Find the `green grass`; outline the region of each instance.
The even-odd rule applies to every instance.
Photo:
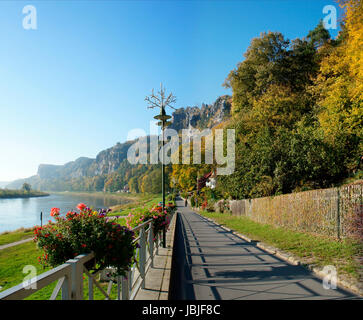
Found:
[[[25,190],[16,190],[4,189],[0,189],[0,198],[4,199],[13,198],[25,198],[34,197],[49,196],[49,194],[47,193],[42,192],[34,190],[27,191]]]
[[[33,228],[21,228],[19,229],[14,231],[8,232],[4,232],[0,234],[0,245],[3,245],[18,241],[29,238],[33,237],[34,233]]]
[[[26,265],[35,265],[38,275],[52,268],[45,268],[38,263],[38,256],[40,256],[42,252],[37,248],[35,243],[31,241],[31,242],[0,250],[0,285],[2,288],[0,292],[21,283],[26,275],[22,271]],[[138,201],[128,204],[124,211],[120,212],[113,212],[114,215],[127,215],[129,211],[133,208],[136,210],[144,207],[149,208],[161,201],[162,199],[160,195],[139,195]],[[0,235],[0,244],[8,243],[20,240],[24,237],[30,237],[34,233],[31,231],[17,230],[19,231],[6,233]],[[31,295],[26,299],[37,300],[48,300],[57,282],[55,282]],[[105,299],[103,295],[95,285],[94,287],[94,299],[98,300]],[[88,277],[84,276],[84,298],[88,300]],[[117,290],[115,283],[110,293],[112,298],[116,298]],[[124,218],[120,218],[115,220],[122,225],[126,225],[126,222]],[[106,292],[107,290],[107,283],[102,283],[101,285]],[[58,299],[60,299],[60,295],[59,293]]]
[[[130,204],[122,205],[117,211],[113,211],[109,213],[109,216],[121,216],[120,218],[116,219],[116,222],[123,226],[126,226],[126,221],[125,217],[133,210],[138,211],[136,210],[141,210],[150,209],[157,204],[162,201],[162,196],[160,195],[153,195],[149,194],[151,195],[144,195],[140,197],[138,201],[134,201],[134,202]]]
[[[38,258],[41,254],[41,252],[36,246],[35,242],[30,242],[2,250],[0,250],[0,285],[2,288],[0,292],[12,287],[21,283],[27,274],[23,274],[23,268],[28,265],[34,266],[38,275],[52,269],[51,267],[44,267],[38,263]],[[26,300],[49,300],[57,281],[55,282],[38,291],[26,298]],[[94,300],[102,300],[104,297],[100,290],[94,285]],[[88,299],[88,277],[84,274],[84,299]],[[111,298],[115,299],[117,294],[117,287],[114,283],[111,293]],[[107,290],[107,283],[101,283],[101,285],[106,292]],[[60,299],[60,292],[57,298]]]
[[[109,216],[127,216],[130,212],[130,211],[134,209],[135,210],[149,208],[162,201],[162,196],[158,194],[157,195],[151,194],[148,194],[144,195],[140,195],[134,199],[133,203],[129,203],[112,207],[113,211],[109,213]]]
[[[293,231],[255,222],[245,217],[236,217],[228,214],[200,211],[199,213],[214,220],[218,223],[247,236],[255,240],[261,241],[302,258],[303,262],[314,264],[322,267],[328,265],[334,265],[337,269],[338,273],[360,280],[362,267],[357,259],[363,255],[363,251],[362,244],[351,240],[344,240],[340,241],[316,235]]]

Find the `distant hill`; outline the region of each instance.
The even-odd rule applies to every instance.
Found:
[[[3,188],[7,186],[10,182],[6,182],[0,181],[0,188]]]
[[[105,187],[109,188],[113,191],[121,189],[134,177],[145,175],[152,172],[156,166],[144,165],[131,165],[127,160],[127,152],[129,148],[135,141],[129,141],[122,143],[118,143],[114,146],[100,152],[95,159],[85,157],[81,157],[75,160],[62,165],[42,164],[39,165],[37,174],[31,177],[17,180],[7,184],[6,187],[13,189],[21,188],[24,182],[31,184],[32,188],[36,190],[55,191],[102,191]],[[172,118],[173,124],[169,127],[179,131],[190,126],[201,129],[214,127],[229,117],[231,109],[231,97],[226,95],[220,97],[212,104],[202,104],[201,108],[195,107],[188,107],[178,109],[172,113]]]

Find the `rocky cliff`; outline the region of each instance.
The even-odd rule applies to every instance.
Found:
[[[24,182],[30,183],[34,189],[54,191],[60,191],[69,190],[70,185],[77,181],[77,188],[82,188],[79,186],[88,185],[80,180],[95,177],[104,177],[117,171],[124,162],[127,161],[127,151],[134,141],[128,141],[123,143],[118,143],[114,146],[100,152],[95,159],[82,157],[62,165],[40,164],[36,175],[29,178],[17,180],[7,185],[8,188],[20,188]],[[202,104],[201,108],[195,107],[190,107],[177,109],[172,115],[173,124],[169,127],[179,131],[190,126],[201,129],[213,127],[229,117],[231,108],[231,96],[221,96],[212,104]]]
[[[178,131],[182,129],[186,129],[190,125],[195,128],[203,129],[207,128],[211,128],[220,123],[224,120],[230,116],[231,106],[231,97],[227,95],[219,97],[213,104],[202,104],[201,108],[195,107],[197,106],[177,109],[172,115],[172,119],[173,123],[170,127]]]

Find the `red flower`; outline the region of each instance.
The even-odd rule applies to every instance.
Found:
[[[87,206],[83,203],[79,203],[77,206],[77,208],[81,211],[83,211]]]
[[[80,245],[84,248],[88,245],[85,244]]]
[[[58,216],[60,211],[60,209],[58,208],[52,208],[51,211],[50,215],[53,216]]]

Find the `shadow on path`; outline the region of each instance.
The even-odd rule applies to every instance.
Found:
[[[184,206],[183,201],[177,201],[178,207],[175,235],[169,296],[170,300],[223,300],[246,299],[351,299],[357,297],[349,292],[339,289],[333,289],[327,290],[323,288],[322,280],[314,276],[311,272],[300,266],[292,265],[277,257],[259,248],[253,243],[249,243],[200,216]]]

